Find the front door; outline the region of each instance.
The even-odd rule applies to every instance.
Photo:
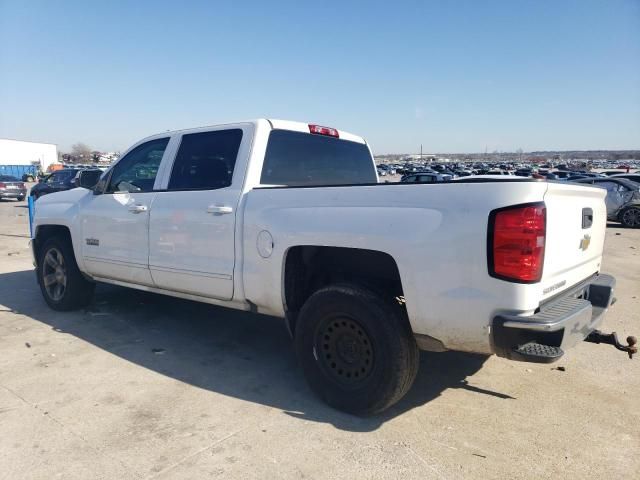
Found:
[[[234,175],[236,161],[242,144],[242,152],[248,152],[248,146],[251,135],[239,127],[200,132],[183,135],[165,190],[157,192],[150,215],[150,241],[149,264],[152,278],[157,287],[180,292],[226,300],[233,298],[233,275],[235,256],[235,228],[236,214],[243,178],[238,172]]]
[[[96,193],[81,211],[82,239],[82,256],[86,270],[94,276],[151,286],[153,285],[148,266],[149,242],[149,212],[156,194],[153,189],[159,167],[170,138],[159,138],[141,144],[133,149],[122,158],[96,188]]]

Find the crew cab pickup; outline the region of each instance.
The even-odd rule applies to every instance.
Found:
[[[434,351],[454,350],[498,355],[515,360],[541,362],[554,361],[596,329],[613,300],[614,278],[600,273],[606,222],[605,192],[598,188],[528,179],[474,179],[430,184],[379,183],[370,147],[362,138],[337,129],[304,123],[264,119],[156,134],[133,145],[106,173],[83,172],[78,179],[79,188],[42,197],[36,204],[32,244],[38,281],[46,303],[55,310],[75,309],[91,301],[95,282],[104,282],[284,318],[303,371],[312,388],[331,406],[360,415],[383,411],[407,393],[417,373],[419,349]]]

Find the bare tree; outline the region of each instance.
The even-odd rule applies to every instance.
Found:
[[[78,142],[72,146],[72,156],[76,160],[87,161],[91,159],[91,155],[92,149],[87,145],[81,142]]]

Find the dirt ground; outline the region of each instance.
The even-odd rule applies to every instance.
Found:
[[[36,284],[28,248],[28,227],[26,203],[4,202],[0,204],[0,479],[85,479],[317,478],[321,479],[498,478],[638,478],[640,470],[640,357],[632,360],[612,347],[584,343],[567,353],[559,363],[550,365],[518,363],[497,358],[456,353],[422,354],[419,377],[407,398],[380,417],[362,419],[336,412],[318,401],[304,382],[282,321],[110,286],[99,286],[94,303],[84,311],[60,313],[47,309]],[[640,336],[640,232],[609,225],[603,271],[618,277],[617,301],[603,325],[603,330]]]

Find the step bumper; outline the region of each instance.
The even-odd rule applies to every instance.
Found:
[[[492,326],[492,340],[494,352],[500,356],[516,360],[536,362],[550,362],[559,359],[566,349],[570,348],[581,342],[601,324],[608,309],[615,301],[613,294],[616,282],[613,276],[601,274],[587,282],[546,304],[536,314],[528,316],[501,314],[495,317]],[[561,350],[548,357],[535,355],[530,359],[526,352],[542,350],[537,348],[522,348],[528,344],[536,344],[555,348]]]

